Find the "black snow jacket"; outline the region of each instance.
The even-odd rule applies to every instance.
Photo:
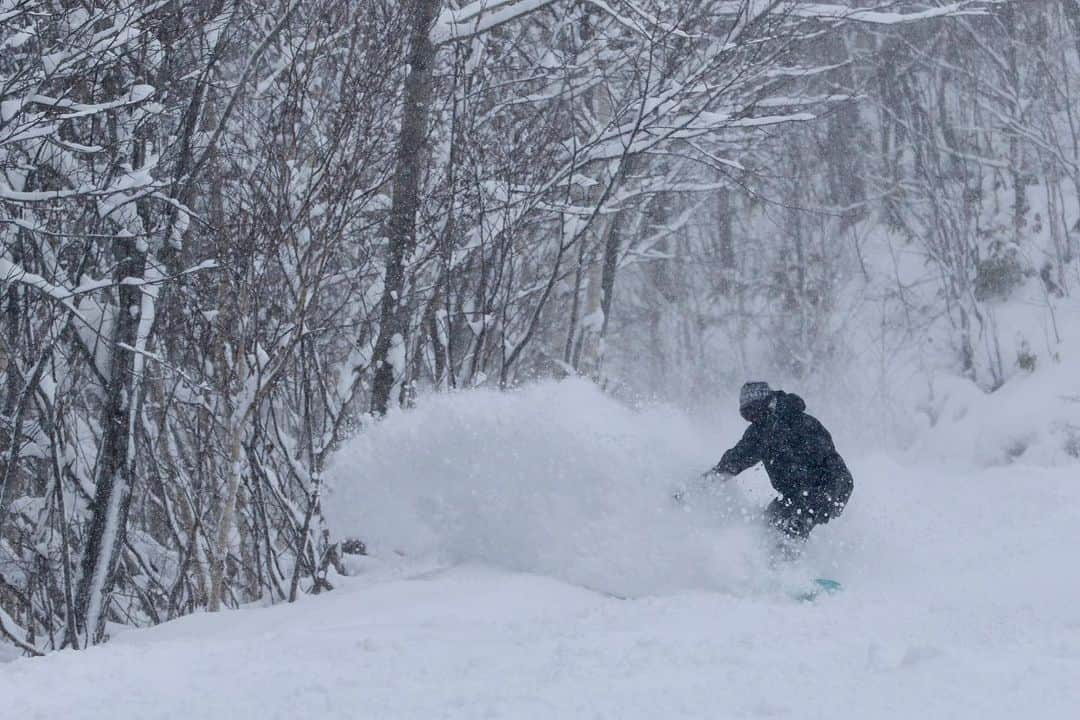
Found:
[[[819,522],[826,522],[840,513],[850,496],[853,486],[852,476],[835,448],[830,434],[819,421],[805,412],[805,403],[798,395],[777,391],[773,396],[770,413],[763,421],[751,423],[740,441],[723,455],[714,472],[735,475],[762,461],[773,487],[785,500],[811,510]]]

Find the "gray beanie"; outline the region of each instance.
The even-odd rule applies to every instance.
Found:
[[[740,410],[748,406],[760,401],[769,399],[772,395],[772,390],[766,382],[747,382],[742,387],[740,392],[739,403]]]

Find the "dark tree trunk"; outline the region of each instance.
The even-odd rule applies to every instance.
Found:
[[[625,212],[620,212],[614,220],[606,239],[604,251],[601,281],[601,309],[603,317],[599,341],[601,345],[601,362],[603,354],[603,348],[613,306],[614,290],[625,225],[629,220]]]
[[[371,411],[379,416],[386,413],[396,380],[394,367],[390,360],[396,343],[403,342],[408,329],[408,321],[404,309],[405,265],[416,246],[416,217],[419,206],[420,183],[431,97],[433,72],[436,50],[430,38],[430,31],[441,5],[441,0],[413,0],[409,59],[410,71],[405,81],[401,126],[399,132],[392,202],[388,224],[388,237],[385,278],[380,313],[380,325],[372,359],[374,370]]]
[[[115,240],[115,251],[117,262],[115,277],[118,300],[112,346],[112,354],[102,422],[102,438],[97,466],[95,492],[91,507],[92,513],[82,565],[82,574],[76,599],[79,618],[88,643],[98,642],[103,634],[108,601],[121,549],[124,543],[128,510],[134,478],[133,419],[136,415],[141,388],[139,379],[134,376],[134,354],[131,349],[137,347],[142,305],[142,289],[137,285],[121,283],[128,278],[142,278],[145,272],[146,256],[138,247],[135,238],[126,237]]]

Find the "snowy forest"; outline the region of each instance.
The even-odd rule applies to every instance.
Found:
[[[364,554],[365,536],[337,531],[323,514],[325,472],[343,441],[433,396],[579,376],[625,404],[665,401],[689,408],[759,377],[830,396],[840,391],[875,419],[864,428],[902,444],[947,414],[946,393],[997,396],[1027,377],[1064,375],[1079,361],[1080,219],[1080,0],[969,1],[613,0],[0,0],[0,641],[29,656],[101,643],[119,626],[148,627],[199,611],[292,601],[333,589],[349,556]],[[1038,416],[1056,453],[1080,457],[1080,425]],[[1053,402],[1076,409],[1080,395],[1049,394]],[[1008,458],[1026,452],[1019,440],[999,450]]]

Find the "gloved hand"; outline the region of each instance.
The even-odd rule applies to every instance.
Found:
[[[727,473],[720,472],[713,468],[698,476],[696,480],[682,484],[673,489],[671,496],[674,501],[682,505],[695,490],[702,490],[715,482],[725,482],[734,476]]]

